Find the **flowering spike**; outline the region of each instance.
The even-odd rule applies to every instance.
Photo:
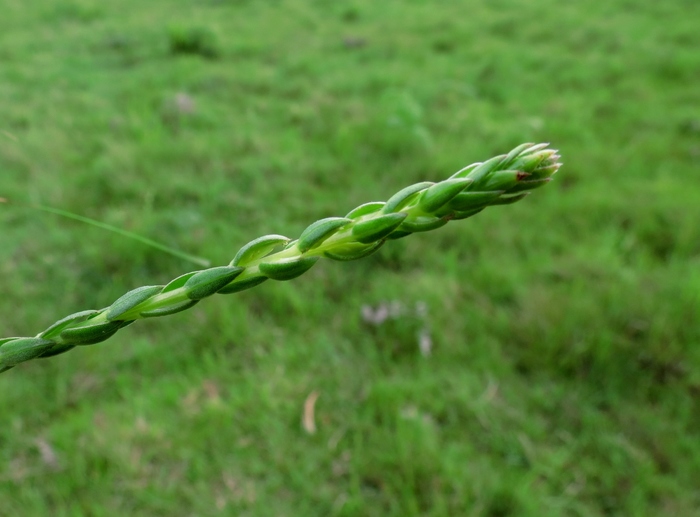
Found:
[[[132,290],[104,309],[84,311],[67,316],[50,326],[36,337],[13,337],[0,339],[0,373],[28,360],[60,354],[80,345],[88,345],[106,340],[119,330],[139,319],[169,315],[191,308],[203,298],[216,294],[230,294],[254,287],[268,280],[290,280],[306,272],[322,257],[341,261],[354,260],[376,252],[386,241],[405,237],[416,232],[432,230],[453,221],[471,217],[489,206],[514,203],[527,196],[531,191],[548,183],[561,166],[557,151],[547,148],[548,144],[523,144],[505,154],[463,168],[441,183],[423,182],[405,187],[386,202],[375,202],[362,205],[349,212],[345,218],[327,218],[309,225],[296,241],[280,235],[267,235],[254,240],[242,247],[228,266],[216,267],[184,274],[164,286],[147,286]]]

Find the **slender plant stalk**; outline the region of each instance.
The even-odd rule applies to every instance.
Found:
[[[193,263],[199,266],[207,268],[211,266],[211,262],[204,258],[188,254],[143,236],[88,217],[75,214],[64,210],[42,205],[19,205],[68,218],[119,234],[123,237],[129,238],[166,253],[179,258]],[[6,203],[9,201],[4,198],[0,198],[0,203]]]
[[[530,191],[548,183],[561,165],[557,151],[547,148],[548,144],[522,144],[506,154],[467,166],[440,183],[422,182],[404,188],[385,202],[366,203],[349,212],[345,217],[331,217],[314,222],[295,240],[279,235],[267,235],[254,240],[242,247],[228,265],[186,273],[166,285],[144,286],[128,292],[106,308],[79,312],[65,317],[34,337],[13,337],[0,339],[0,373],[24,361],[61,354],[77,346],[95,344],[106,340],[122,328],[140,319],[170,315],[190,308],[203,299],[214,294],[230,294],[254,287],[268,280],[291,280],[306,272],[322,257],[340,261],[356,260],[374,253],[387,241],[438,228],[451,221],[471,217],[488,206],[514,203],[528,195]]]

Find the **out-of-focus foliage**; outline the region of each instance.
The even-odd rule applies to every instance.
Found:
[[[446,1],[117,1],[4,1],[0,19],[0,197],[58,207],[145,235],[220,264],[250,239],[269,232],[297,236],[310,221],[342,213],[371,198],[383,199],[408,183],[441,179],[469,162],[506,151],[523,141],[551,141],[566,162],[553,183],[526,202],[391,244],[363,262],[319,265],[293,284],[267,284],[253,291],[211,300],[196,311],[135,326],[102,345],[18,368],[1,375],[0,515],[276,515],[693,516],[700,504],[700,250],[698,164],[700,158],[699,3],[680,0],[662,2]],[[152,249],[109,233],[8,204],[0,206],[0,336],[28,335],[70,312],[103,306],[134,286],[167,282],[192,266]]]

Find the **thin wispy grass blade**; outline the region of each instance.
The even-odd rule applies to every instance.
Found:
[[[106,230],[136,241],[173,256],[206,268],[211,266],[211,261],[204,258],[189,254],[163,244],[151,239],[127,230],[84,216],[60,209],[43,205],[27,205],[21,204],[20,206],[26,207],[60,216],[84,223],[101,229]],[[10,203],[6,198],[0,197],[0,203]]]

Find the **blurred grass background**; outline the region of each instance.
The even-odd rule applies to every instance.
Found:
[[[295,236],[309,223],[388,196],[412,182],[443,179],[458,169],[527,141],[548,141],[562,152],[564,166],[553,183],[517,205],[493,208],[467,221],[392,243],[375,256],[351,264],[324,262],[293,283],[273,283],[233,296],[211,298],[188,313],[134,325],[103,344],[20,366],[0,376],[0,516],[215,516],[696,516],[700,507],[700,167],[700,3],[694,0],[556,2],[552,0],[405,1],[219,0],[189,1],[3,0],[0,33],[0,197],[61,208],[124,228],[224,265],[247,241],[269,232]],[[105,305],[136,286],[165,283],[193,265],[102,230],[13,205],[0,205],[0,336],[33,336],[64,315]],[[401,314],[377,326],[366,322],[361,309],[393,303]],[[316,391],[315,435],[301,426],[304,401]],[[421,355],[416,335],[426,328],[433,344],[430,356]]]

